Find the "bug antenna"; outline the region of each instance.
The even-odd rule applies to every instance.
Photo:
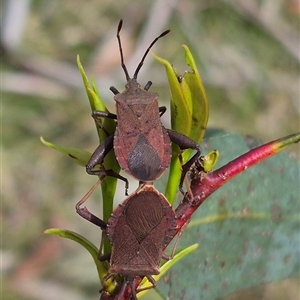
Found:
[[[122,29],[123,20],[121,19],[118,26],[117,32],[117,36],[119,47],[120,54],[121,58],[121,67],[123,68],[126,78],[127,81],[131,80],[130,79],[130,75],[129,77],[128,71],[125,65],[124,60],[122,47],[121,42],[120,35],[121,27]]]
[[[166,30],[153,40],[153,41],[147,49],[140,62],[134,74],[133,78],[136,79],[137,79],[138,73],[143,65],[145,59],[147,55],[152,47],[160,38],[164,36],[170,32],[170,30]]]

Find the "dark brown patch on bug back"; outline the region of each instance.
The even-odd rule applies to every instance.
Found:
[[[138,138],[135,146],[128,157],[128,166],[133,176],[137,178],[142,181],[146,181],[153,180],[159,176],[162,172],[161,167],[161,159],[157,153],[157,152],[149,142],[146,137],[141,133]]]

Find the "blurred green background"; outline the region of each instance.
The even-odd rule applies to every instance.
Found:
[[[119,52],[115,35],[118,22],[122,17],[124,24],[121,35],[126,63],[131,75],[134,71],[145,50],[153,39],[164,30],[171,29],[171,33],[159,41],[154,48],[155,53],[173,63],[182,74],[186,69],[182,44],[187,44],[194,56],[206,89],[210,105],[209,128],[216,127],[244,134],[250,134],[266,142],[299,131],[300,110],[299,97],[299,25],[300,3],[295,0],[270,0],[258,1],[250,0],[136,1],[56,0],[48,1],[12,0],[2,2],[1,63],[2,143],[2,267],[2,299],[73,299],[98,299],[98,278],[92,260],[87,252],[72,242],[55,237],[43,236],[42,231],[51,227],[66,228],[80,233],[98,245],[101,232],[76,215],[74,206],[96,180],[64,156],[42,145],[39,140],[40,136],[59,145],[81,148],[92,152],[97,145],[97,137],[88,102],[76,64],[76,54],[80,55],[81,61],[89,77],[94,76],[102,98],[106,100],[111,111],[114,111],[113,94],[108,90],[112,84],[121,91],[125,84],[125,78],[120,66]],[[233,295],[225,299],[296,299],[299,294],[298,281],[288,281],[264,286]],[[154,81],[151,90],[159,93],[161,105],[169,106],[169,93],[164,68],[149,55],[139,75],[139,82],[143,85],[149,80]],[[88,204],[92,211],[100,211],[99,190]],[[299,145],[291,148],[291,155],[299,155]],[[124,197],[123,185],[119,190],[120,200]],[[169,127],[168,116],[163,116],[163,122]],[[133,183],[130,192],[136,187]]]

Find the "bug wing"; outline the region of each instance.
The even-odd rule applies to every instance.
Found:
[[[131,97],[131,101],[124,101],[125,93],[116,95],[118,122],[114,138],[114,150],[118,161],[122,169],[137,179],[143,181],[151,181],[157,179],[170,164],[171,154],[171,142],[167,133],[161,123],[159,112],[159,108],[157,100],[158,96],[154,93],[150,93],[140,89],[135,90],[133,94],[126,92],[126,97]]]
[[[159,266],[163,251],[163,247],[165,243],[166,234],[169,229],[170,210],[173,214],[175,219],[175,214],[165,198],[155,190],[151,190],[133,194],[127,198],[123,204],[118,207],[109,221],[107,232],[113,246],[111,258],[111,264],[110,273],[118,273],[128,275],[150,275],[159,274]]]

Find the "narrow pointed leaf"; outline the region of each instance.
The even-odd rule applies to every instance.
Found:
[[[78,55],[77,57],[77,64],[82,77],[83,81],[90,104],[92,111],[99,110],[99,111],[108,112],[108,111],[103,101],[102,101],[94,80],[90,83],[81,63]],[[117,179],[112,177],[107,177],[103,179],[101,184],[103,201],[103,219],[107,221],[112,212],[113,208],[113,201],[116,189],[117,183]],[[99,143],[101,143],[108,137],[106,133],[107,131],[108,135],[113,135],[116,127],[116,123],[113,119],[107,118],[100,118],[99,120],[102,128],[95,122],[96,127],[99,138]],[[107,155],[104,160],[104,165],[106,169],[111,169],[116,172],[120,172],[120,168],[117,162],[113,151],[110,151]],[[105,254],[110,250],[110,245],[105,242]],[[104,128],[105,130],[101,129]]]
[[[193,57],[189,49],[186,45],[182,45],[185,51],[187,65],[188,64],[192,70],[184,73],[184,78],[190,90],[192,103],[192,124],[190,132],[188,136],[195,141],[199,143],[201,142],[203,138],[205,133],[209,115],[209,111],[208,102],[205,90],[199,73]]]
[[[67,155],[71,158],[78,164],[85,167],[89,159],[90,159],[91,153],[88,152],[80,149],[75,148],[58,146],[58,145],[48,142],[41,137],[40,136],[40,141],[46,146],[56,150],[62,153]]]
[[[92,111],[99,110],[99,111],[108,112],[108,110],[105,105],[103,101],[101,99],[100,95],[93,79],[91,85],[82,65],[79,56],[77,56],[77,64],[82,77],[83,81],[90,104],[91,108]],[[107,118],[101,118],[101,122],[106,131],[110,133],[108,134],[113,134],[115,130],[116,125],[114,120]],[[96,127],[98,132],[99,138],[99,142],[103,142],[106,137],[107,139],[106,133],[96,125]]]
[[[173,67],[168,61],[157,56],[153,53],[154,58],[162,64],[164,65],[169,83],[169,85],[171,96],[171,104],[170,102],[171,110],[171,117],[172,129],[187,135],[189,134],[192,124],[192,106],[191,95],[188,87],[186,83],[182,78],[183,82],[179,82],[180,75],[177,72]]]
[[[207,97],[198,71],[191,53],[186,45],[182,45],[185,51],[186,61],[191,68],[191,72],[185,72],[183,76],[179,75],[173,66],[167,61],[155,55],[154,54],[155,59],[162,63],[165,67],[169,83],[171,95],[171,119],[172,129],[189,137],[198,143],[202,140],[206,129],[209,114]],[[173,204],[181,175],[181,167],[178,159],[179,149],[178,145],[173,145],[173,149],[168,182],[166,192],[166,198]],[[183,155],[183,161],[186,162],[189,158],[192,152],[191,150],[186,150]]]
[[[103,263],[99,261],[98,254],[99,256],[99,250],[95,245],[79,234],[69,230],[55,228],[51,228],[44,231],[44,234],[62,236],[60,237],[66,238],[72,240],[76,242],[82,246],[89,252],[93,259],[98,273],[100,283],[101,281],[102,283],[102,278],[104,277],[107,272],[107,269],[105,268]]]

